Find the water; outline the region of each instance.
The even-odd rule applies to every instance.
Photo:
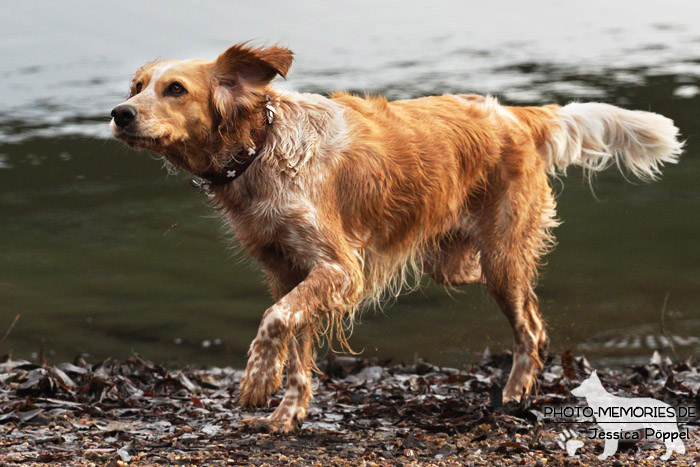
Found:
[[[674,119],[689,143],[680,165],[667,168],[662,182],[629,184],[611,170],[596,178],[593,194],[576,170],[556,186],[563,225],[556,230],[559,246],[548,258],[539,287],[542,311],[550,326],[553,350],[583,352],[601,366],[646,360],[656,347],[670,354],[669,340],[679,356],[698,355],[700,344],[700,184],[700,145],[700,3],[687,1],[648,5],[642,2],[594,0],[576,7],[569,2],[444,2],[431,6],[401,2],[354,2],[352,8],[326,2],[205,3],[132,1],[85,3],[74,2],[6,2],[0,4],[0,252],[0,335],[18,313],[22,317],[0,351],[30,358],[42,348],[50,360],[70,359],[83,352],[99,358],[137,353],[168,363],[241,364],[262,313],[271,303],[259,271],[238,257],[224,236],[219,220],[188,184],[186,175],[167,176],[156,160],[127,149],[109,138],[109,110],[123,99],[133,71],[144,62],[158,58],[212,58],[235,42],[255,38],[286,43],[298,55],[283,88],[322,93],[340,89],[382,93],[394,99],[450,92],[495,93],[504,103],[523,104],[593,100],[660,112]],[[450,294],[429,283],[421,291],[406,295],[382,313],[365,313],[350,343],[365,355],[409,361],[416,354],[441,364],[461,366],[477,358],[486,346],[498,350],[510,347],[510,328],[486,292],[475,286]],[[665,335],[660,324],[665,296]]]

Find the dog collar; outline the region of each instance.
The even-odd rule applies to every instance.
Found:
[[[256,159],[267,137],[267,126],[272,124],[275,114],[275,110],[271,103],[271,96],[265,95],[265,125],[259,129],[250,131],[253,142],[253,146],[244,149],[233,155],[223,168],[217,171],[211,171],[203,173],[199,176],[204,180],[199,181],[194,178],[191,183],[196,187],[201,189],[213,186],[222,186],[231,182],[242,175]]]

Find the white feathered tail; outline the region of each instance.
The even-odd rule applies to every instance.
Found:
[[[660,175],[662,166],[666,163],[676,163],[682,151],[683,143],[678,140],[679,132],[673,121],[661,115],[649,112],[627,110],[612,105],[600,103],[572,103],[560,108],[556,111],[559,128],[552,131],[541,149],[542,154],[548,161],[553,172],[564,173],[567,167],[571,165],[582,166],[588,173],[600,171],[610,166],[613,162],[628,169],[641,180],[654,180]]]

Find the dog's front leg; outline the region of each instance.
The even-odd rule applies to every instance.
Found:
[[[269,309],[264,315],[256,337],[250,347],[248,364],[242,380],[240,401],[244,408],[264,405],[281,383],[284,363],[289,355],[288,379],[287,390],[281,403],[271,415],[265,418],[244,420],[245,424],[256,429],[285,432],[292,430],[304,419],[311,394],[311,369],[314,365],[312,353],[314,331],[321,321],[324,313],[342,313],[355,307],[360,302],[362,291],[362,278],[359,266],[351,264],[325,263],[313,269],[306,279]]]
[[[307,326],[296,335],[291,338],[287,374],[287,386],[283,399],[273,413],[266,417],[243,419],[245,427],[257,430],[286,433],[299,427],[305,418],[307,409],[312,393],[312,370],[315,366],[313,359],[313,345],[314,341],[313,330],[310,326]]]

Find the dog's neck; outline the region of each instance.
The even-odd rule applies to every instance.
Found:
[[[272,125],[276,112],[271,96],[266,93],[264,104],[262,111],[264,121],[261,126],[250,130],[250,140],[252,144],[246,147],[245,146],[236,152],[228,156],[227,160],[221,169],[206,171],[199,176],[206,181],[204,183],[210,186],[223,186],[232,182],[243,174],[256,159],[260,152],[266,140],[269,126]]]
[[[267,134],[266,139],[258,155],[242,177],[234,182],[215,186],[199,185],[208,196],[214,205],[221,206],[225,205],[228,212],[243,212],[250,208],[252,201],[287,195],[314,181],[310,177],[318,172],[309,168],[333,161],[335,156],[344,151],[348,144],[347,123],[344,107],[324,96],[271,89],[275,113],[272,125],[267,125]],[[316,158],[320,154],[324,154],[324,158]]]
[[[256,159],[264,144],[267,136],[267,130],[266,125],[251,131],[252,146],[242,149],[236,153],[229,156],[228,160],[222,168],[217,170],[212,170],[201,174],[200,177],[206,181],[210,186],[222,186],[230,183],[243,174]]]

